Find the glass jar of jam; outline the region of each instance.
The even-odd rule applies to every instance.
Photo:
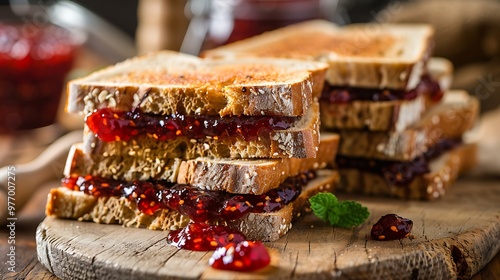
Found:
[[[9,17],[0,17],[0,133],[8,133],[20,130],[31,129],[46,126],[54,123],[65,82],[66,75],[71,68],[77,48],[81,40],[77,39],[73,33],[66,29],[51,24],[46,21],[37,20],[31,20],[30,16],[24,16],[17,18]]]
[[[207,15],[208,28],[202,48],[204,50],[212,48],[256,35],[291,24],[314,19],[322,19],[333,20],[338,0],[212,0],[208,17]]]

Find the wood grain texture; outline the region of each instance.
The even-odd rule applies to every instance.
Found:
[[[272,255],[272,265],[254,273],[240,273],[215,270],[207,266],[211,253],[177,250],[166,243],[165,232],[47,218],[37,229],[37,249],[40,262],[61,279],[164,279],[187,278],[218,279],[304,279],[308,278],[321,279],[374,279],[378,278],[397,279],[442,279],[471,278],[500,251],[500,205],[500,184],[496,181],[480,181],[469,179],[458,182],[449,195],[440,200],[432,202],[408,201],[352,196],[341,196],[342,199],[353,199],[359,201],[369,208],[371,216],[362,226],[351,229],[331,228],[310,214],[299,221],[287,235],[275,242],[266,243]],[[414,220],[413,234],[415,238],[396,241],[374,241],[369,238],[370,227],[381,216],[388,213],[395,213]]]

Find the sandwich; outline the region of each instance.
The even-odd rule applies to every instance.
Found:
[[[434,31],[431,26],[423,24],[356,24],[340,27],[327,21],[315,20],[286,27],[203,52],[203,57],[224,59],[250,57],[270,57],[289,58],[324,62],[328,64],[323,90],[320,98],[321,126],[322,131],[334,131],[341,135],[339,155],[336,159],[336,167],[341,171],[341,180],[337,190],[393,197],[431,200],[442,196],[460,173],[466,170],[474,158],[474,145],[462,142],[462,135],[471,129],[477,117],[478,101],[463,91],[449,91],[453,70],[452,64],[446,59],[432,57]]]
[[[46,207],[46,215],[55,217],[160,230],[177,230],[191,223],[225,226],[240,231],[249,239],[266,241],[277,240],[291,228],[292,220],[305,210],[308,197],[322,191],[332,191],[340,177],[337,171],[325,169],[332,164],[338,150],[339,136],[334,133],[319,134],[319,98],[324,82],[326,64],[287,59],[258,59],[222,60],[203,59],[170,51],[163,51],[130,59],[68,83],[67,111],[82,113],[85,117],[84,135],[82,143],[75,144],[69,153],[61,186],[51,189]]]

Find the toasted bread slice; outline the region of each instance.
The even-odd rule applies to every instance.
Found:
[[[119,180],[131,181],[138,180],[165,180],[169,182],[186,183],[202,189],[213,190],[222,190],[233,193],[245,193],[260,194],[277,187],[287,178],[308,170],[323,168],[334,161],[339,143],[339,134],[329,133],[322,133],[316,158],[301,159],[297,158],[240,160],[223,158],[199,158],[185,161],[179,158],[154,158],[150,160],[145,156],[137,155],[115,156],[89,155],[82,153],[81,144],[74,145],[69,154],[64,173],[65,177],[90,175]]]
[[[464,144],[445,153],[429,163],[430,172],[414,178],[408,186],[395,186],[381,174],[367,172],[354,169],[340,169],[341,177],[341,181],[337,188],[340,192],[356,193],[375,196],[387,196],[408,199],[429,200],[433,200],[443,196],[453,184],[459,175],[472,167],[476,161],[476,152],[477,148],[475,144]]]
[[[181,228],[189,222],[189,218],[171,210],[165,209],[156,211],[153,215],[146,215],[138,210],[136,203],[122,197],[96,197],[77,191],[73,191],[63,187],[50,190],[46,207],[46,215],[60,218],[77,219],[81,221],[91,221],[106,224],[121,224],[128,227],[144,227],[154,230],[171,230]],[[276,240],[285,234],[292,226],[292,220],[300,215],[307,204],[307,199],[317,193],[325,191],[332,192],[339,178],[338,172],[331,170],[320,170],[317,177],[311,181],[303,190],[297,199],[277,212],[257,214],[251,213],[238,220],[227,222],[227,225],[243,232],[250,240],[272,241]]]
[[[338,146],[339,139],[338,134],[330,133],[322,133],[316,158],[301,159],[297,158],[275,159],[247,160],[217,159],[199,158],[182,162],[179,168],[177,182],[187,184],[203,189],[210,190],[223,190],[232,193],[242,193],[261,194],[277,187],[288,177],[297,175],[304,171],[321,169],[332,163],[335,158]]]
[[[341,28],[327,21],[315,20],[289,26],[269,32],[204,52],[201,56],[216,58],[230,58],[250,56],[265,57],[283,57],[322,61],[326,62],[330,65],[326,75],[326,81],[332,85],[341,86],[352,86],[369,88],[412,89],[417,85],[424,70],[425,60],[430,54],[434,32],[433,28],[429,25],[421,24],[382,24],[378,23],[349,25]]]
[[[438,102],[431,100],[430,96],[423,94],[412,100],[376,101],[359,101],[359,100],[341,104],[331,104],[325,101],[320,102],[321,120],[321,127],[328,130],[339,129],[366,129],[370,131],[402,131],[412,124],[418,121],[424,113],[430,108],[438,104]],[[431,57],[428,62],[428,71],[434,80],[439,83],[440,90],[444,92],[449,89],[452,80],[453,72],[453,66],[449,60],[442,58]]]
[[[107,107],[128,112],[137,107],[143,112],[158,114],[217,115],[221,116],[236,115],[258,116],[263,115],[302,116],[306,113],[314,97],[319,95],[323,86],[324,77],[327,65],[319,62],[304,63],[303,61],[274,59],[205,60],[192,56],[170,51],[164,51],[130,59],[96,72],[86,77],[70,81],[67,88],[68,93],[67,110],[73,112],[91,113],[95,109]]]
[[[459,138],[468,130],[472,127],[475,122],[479,109],[479,104],[477,98],[470,96],[467,92],[458,90],[453,90],[445,93],[443,103],[428,110],[420,120],[406,129],[400,132],[375,132],[350,130],[340,131],[341,139],[339,150],[339,154],[346,156],[399,161],[409,161],[420,155],[440,139],[455,139]]]

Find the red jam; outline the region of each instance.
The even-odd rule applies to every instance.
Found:
[[[203,139],[207,137],[211,137],[215,139],[239,136],[243,137],[247,141],[255,140],[260,136],[275,130],[282,130],[287,129],[292,126],[297,118],[291,117],[248,116],[230,117],[201,116],[167,115],[156,115],[139,112],[129,112],[117,111],[107,108],[103,108],[98,110],[86,117],[86,123],[91,130],[103,141],[127,141],[133,137],[139,135],[149,135],[161,141],[165,141],[179,137],[184,136],[190,139]]]
[[[63,90],[66,73],[71,69],[76,51],[75,41],[69,31],[52,25],[8,24],[0,23],[0,133],[23,129],[28,129],[45,126],[53,123],[55,119],[61,94]]]
[[[237,220],[249,213],[265,213],[278,211],[296,198],[301,192],[302,187],[315,176],[314,172],[309,172],[298,176],[288,178],[278,188],[261,195],[243,194],[233,194],[221,191],[208,191],[185,185],[160,182],[137,181],[133,182],[125,182],[99,178],[91,176],[66,178],[62,180],[63,185],[70,189],[98,197],[103,196],[120,196],[136,202],[140,210],[144,213],[151,215],[157,210],[161,208],[176,210],[196,222]]]
[[[413,222],[409,219],[401,217],[395,214],[388,214],[381,217],[372,227],[371,231],[371,235],[372,239],[377,240],[383,241],[388,240],[397,240],[402,239],[409,236],[412,230]]]
[[[270,264],[270,257],[265,246],[260,242],[244,241],[236,244],[231,243],[223,247],[216,249],[210,259],[209,264],[214,268],[223,270],[242,271],[254,271],[265,267]]]
[[[181,249],[186,249],[196,251],[211,251],[224,246],[233,242],[237,243],[245,240],[246,238],[242,233],[237,230],[225,226],[213,225],[209,225],[205,223],[191,222],[182,229],[170,231],[167,237],[169,244]]]
[[[439,83],[434,80],[428,75],[423,75],[420,82],[416,88],[408,91],[404,90],[376,89],[372,89],[351,87],[344,87],[332,86],[325,82],[325,84],[321,98],[321,100],[329,102],[333,104],[345,104],[350,102],[359,100],[370,101],[381,101],[404,100],[412,100],[422,94],[427,94],[435,102],[439,101],[442,97],[443,93],[440,88]]]
[[[337,156],[336,161],[339,168],[350,168],[383,175],[387,182],[395,186],[408,186],[415,177],[429,172],[429,161],[438,157],[445,152],[457,146],[461,143],[461,140],[453,139],[445,139],[437,142],[433,147],[429,149],[421,156],[416,158],[412,161],[406,162],[392,161],[376,160],[361,158],[353,158],[345,156]]]

